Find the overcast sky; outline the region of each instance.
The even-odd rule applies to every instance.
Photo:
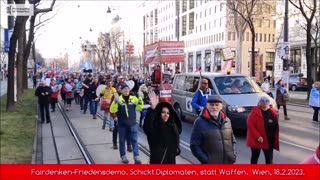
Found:
[[[39,36],[36,43],[36,47],[45,58],[54,58],[67,51],[68,51],[70,55],[75,55],[79,52],[81,43],[86,39],[95,42],[100,32],[106,32],[110,29],[111,23],[111,19],[118,14],[123,18],[135,16],[137,7],[144,1],[106,1],[108,0],[100,1],[89,0],[91,1],[57,1],[53,12],[48,13],[45,17],[42,17],[43,20],[54,15],[56,15],[47,24],[38,31],[36,37]],[[1,0],[1,24],[3,27],[7,27],[7,21],[5,9],[6,7]],[[49,7],[51,1],[44,1],[41,7]],[[107,14],[106,12],[109,5],[113,13]],[[92,32],[88,31],[91,27]],[[82,37],[82,40],[79,38]]]

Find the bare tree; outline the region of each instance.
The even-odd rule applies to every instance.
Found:
[[[24,52],[23,61],[22,81],[22,83],[20,83],[24,86],[20,89],[27,89],[28,87],[28,83],[27,68],[28,60],[30,55],[32,44],[33,42],[34,44],[34,37],[36,30],[35,28],[39,25],[43,24],[53,18],[54,16],[43,21],[40,20],[41,16],[46,13],[52,11],[56,0],[52,0],[52,2],[49,8],[42,9],[38,9],[41,0],[29,0],[29,3],[32,3],[34,6],[35,7],[34,14],[30,19],[29,29],[28,40],[25,44],[25,47],[23,51]],[[40,15],[39,22],[38,24],[35,24],[36,19],[37,15]]]
[[[306,42],[306,51],[307,71],[307,78],[308,90],[308,94],[307,99],[309,99],[310,91],[312,87],[312,69],[315,67],[312,67],[312,50],[311,46],[312,40],[312,23],[318,8],[317,5],[317,0],[289,0],[290,3],[296,8],[300,11],[305,20]]]
[[[108,66],[107,65],[109,61],[110,48],[108,48],[110,40],[110,34],[108,33],[100,33],[100,35],[98,39],[97,50],[98,57],[100,61],[100,70],[102,71],[106,71],[108,70]]]
[[[124,42],[123,34],[124,35],[122,32],[118,31],[112,31],[110,35],[110,43],[109,45],[110,53],[113,64],[116,71],[121,73],[122,62],[123,52],[123,47],[121,49],[121,45],[122,47]],[[119,66],[116,65],[120,64],[119,65]],[[121,43],[122,41],[122,44]]]
[[[274,14],[275,10],[275,2],[271,1],[257,0],[240,0],[242,1],[234,0],[227,0],[227,5],[230,10],[233,11],[232,16],[235,28],[236,28],[237,36],[237,48],[238,48],[237,52],[241,50],[241,42],[243,38],[246,29],[248,25],[251,35],[251,72],[251,76],[255,76],[255,41],[256,37],[255,32],[255,23],[261,21],[267,17],[270,17],[270,13]],[[240,53],[237,53],[237,60],[239,57]],[[266,14],[269,13],[268,15]]]
[[[236,9],[242,14],[244,14],[245,8],[244,9],[242,5],[240,2],[239,4],[237,0],[227,0],[227,6],[231,11],[231,13],[228,13],[230,17],[228,18],[232,20],[227,22],[229,22],[229,24],[228,25],[230,30],[235,30],[237,36],[236,37],[236,45],[237,43],[236,52],[236,62],[235,60],[236,66],[236,72],[238,73],[242,73],[241,66],[242,48],[242,44],[244,36],[244,34],[247,28],[247,23],[244,19],[243,17],[242,17],[235,11],[232,9]]]

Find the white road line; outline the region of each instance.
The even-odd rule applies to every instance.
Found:
[[[314,152],[315,152],[315,149],[310,148],[303,146],[297,144],[282,140],[280,140],[280,142],[291,145],[297,147],[307,150]]]

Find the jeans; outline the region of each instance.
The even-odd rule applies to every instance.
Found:
[[[140,113],[141,113],[140,118],[139,126],[142,127],[146,114],[148,109],[147,108],[143,109]]]
[[[311,107],[314,109],[313,120],[313,121],[317,121],[320,119],[318,119],[320,107]]]
[[[103,127],[107,126],[106,125],[108,119],[110,123],[109,124],[109,128],[113,128],[114,126],[114,121],[110,114],[111,113],[106,111],[104,112]]]
[[[50,118],[49,107],[49,103],[39,103],[39,107],[41,118],[41,122],[44,122],[46,118],[46,122],[50,122]]]
[[[84,108],[84,96],[81,97],[81,95],[79,99],[80,106],[80,110],[83,110]]]
[[[119,133],[119,146],[120,155],[121,157],[126,155],[126,150],[125,145],[126,135],[129,134],[130,134],[130,140],[132,145],[133,151],[133,153],[134,157],[139,156],[138,138],[138,126],[139,125],[135,124],[132,126],[120,126],[118,127]]]
[[[273,164],[273,149],[271,148],[269,149],[262,149],[264,154],[265,158],[266,164]],[[251,164],[257,164],[260,154],[260,151],[261,149],[251,148]]]
[[[93,100],[90,101],[90,113],[95,116],[97,112],[98,105],[98,101],[97,101],[93,99]]]
[[[279,111],[280,107],[281,106],[283,106],[284,115],[287,116],[287,110],[286,105],[281,105],[277,105]]]
[[[112,133],[113,137],[113,144],[117,144],[118,132],[118,122],[116,121],[114,121],[114,125],[113,134]],[[127,146],[130,146],[131,144],[130,138],[130,134],[129,133],[127,134],[126,135]]]
[[[89,102],[91,101],[91,97],[87,96],[84,96],[84,101],[83,112],[86,113],[88,106]]]

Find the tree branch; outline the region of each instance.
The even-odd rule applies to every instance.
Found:
[[[54,5],[56,1],[57,0],[52,0],[52,2],[49,8],[41,9],[35,8],[34,15],[36,15],[40,13],[48,12],[53,10]]]

